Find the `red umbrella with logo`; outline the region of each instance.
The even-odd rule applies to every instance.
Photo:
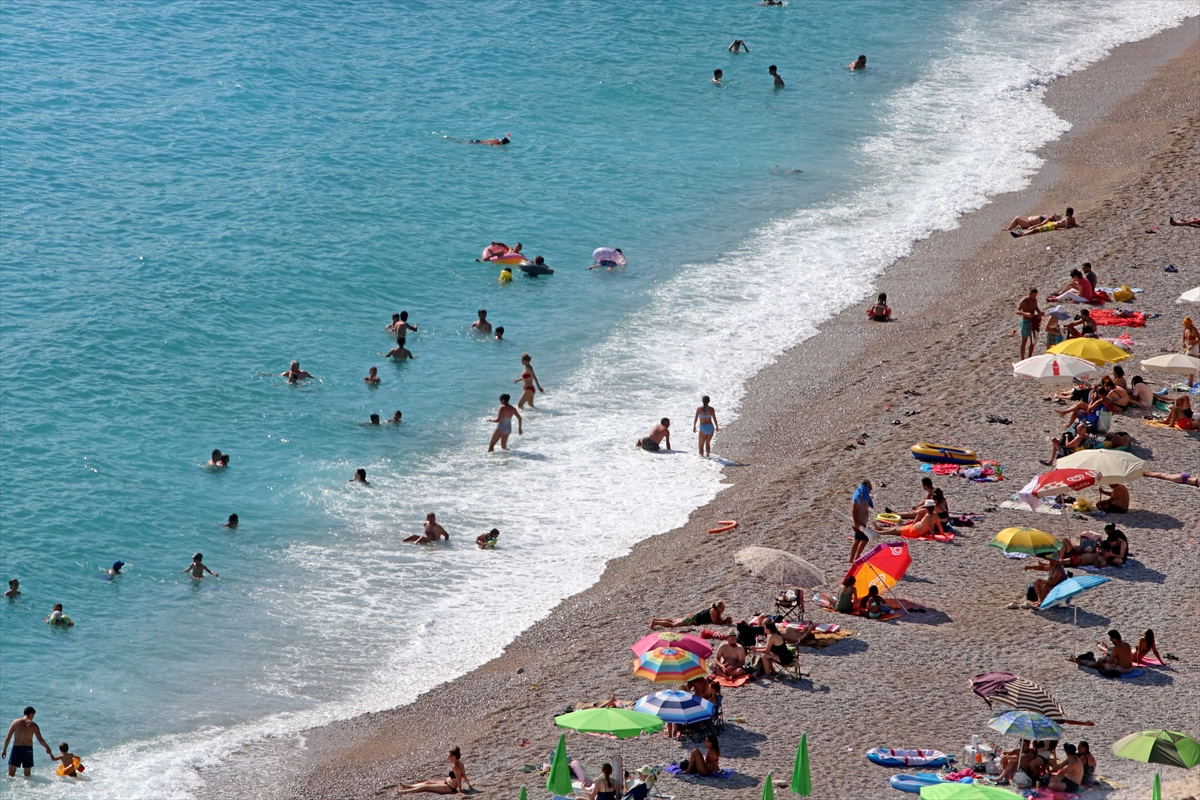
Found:
[[[866,596],[871,585],[877,585],[882,593],[889,590],[902,579],[911,563],[907,542],[891,543],[880,543],[865,553],[853,563],[847,575],[856,577],[855,594],[860,599]]]
[[[1072,492],[1077,492],[1096,484],[1101,476],[1099,472],[1092,470],[1069,468],[1056,469],[1032,479],[1018,494],[1019,498],[1035,510],[1040,504],[1038,498]]]

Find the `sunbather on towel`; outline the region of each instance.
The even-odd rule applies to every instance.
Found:
[[[1015,229],[1024,230],[1045,224],[1047,222],[1057,222],[1060,218],[1057,214],[1052,215],[1018,216],[1013,219],[1008,226],[1002,229],[1004,231],[1010,231]]]
[[[711,666],[714,674],[727,679],[734,680],[745,674],[746,650],[738,643],[737,632],[730,632],[726,634],[725,641],[715,651]]]
[[[798,646],[807,642],[814,640],[816,623],[811,621],[807,621],[797,625],[789,625],[780,629],[780,634],[786,643]]]
[[[1048,221],[1035,226],[1019,230],[1011,230],[1010,232],[1013,237],[1019,237],[1047,231],[1077,227],[1077,223],[1074,217],[1074,208],[1067,207],[1065,218],[1055,221]]]
[[[1157,660],[1161,663],[1165,663],[1158,651],[1156,645],[1155,636],[1153,630],[1147,629],[1139,640],[1137,647],[1134,654],[1134,662],[1141,662],[1144,658],[1152,653]]]
[[[1022,605],[1028,609],[1041,604],[1052,589],[1067,578],[1066,572],[1062,562],[1051,559],[1046,567],[1040,567],[1036,564],[1025,567],[1026,571],[1032,569],[1036,570],[1041,569],[1047,570],[1049,574],[1046,579],[1038,579],[1032,582],[1031,587],[1036,598],[1036,604],[1028,598],[1028,588],[1026,600]]]
[[[706,753],[701,753],[699,749],[694,749],[687,761],[681,761],[679,765],[683,773],[704,776],[710,776],[716,774],[719,770],[720,747],[716,734],[708,734],[705,739]]]
[[[1194,486],[1200,489],[1200,475],[1192,475],[1188,473],[1180,473],[1174,474],[1146,471],[1143,476],[1158,479],[1184,485]]]
[[[1200,217],[1194,217],[1190,219],[1183,218],[1176,220],[1173,216],[1169,216],[1169,222],[1171,226],[1184,226],[1200,228]]]
[[[1094,662],[1095,668],[1099,670],[1109,670],[1127,674],[1135,669],[1134,660],[1134,653],[1129,644],[1123,641],[1120,634],[1115,628],[1107,632],[1111,643],[1108,649],[1108,654],[1104,659]]]
[[[733,625],[732,617],[725,616],[725,601],[719,599],[712,602],[710,607],[694,614],[681,618],[653,618],[650,623],[650,630],[655,630],[659,628],[673,628],[712,625]]]

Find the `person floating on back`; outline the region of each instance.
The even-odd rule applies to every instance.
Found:
[[[216,573],[203,564],[202,559],[202,553],[194,553],[192,564],[179,572],[184,573],[191,573],[191,577],[196,580],[202,580],[206,571],[214,577],[219,577],[218,573]]]

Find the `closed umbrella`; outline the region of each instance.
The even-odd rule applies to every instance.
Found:
[[[754,576],[777,586],[791,586],[803,588],[810,588],[824,584],[825,580],[822,572],[816,567],[798,556],[782,550],[755,546],[742,549],[735,554],[735,561]]]
[[[1014,377],[1030,378],[1043,385],[1068,385],[1096,377],[1100,371],[1092,362],[1072,356],[1047,353],[1023,360],[1012,365]]]
[[[989,546],[998,548],[1006,553],[1015,552],[1031,555],[1040,555],[1057,553],[1061,546],[1060,542],[1050,534],[1037,529],[1021,527],[1012,527],[1001,530],[990,542]]]
[[[576,711],[555,717],[555,724],[559,727],[575,730],[585,733],[598,733],[612,735],[619,739],[635,737],[644,732],[654,732],[662,730],[664,723],[662,719],[649,713],[616,708],[594,708]]]
[[[561,735],[554,754],[546,786],[547,790],[556,795],[569,795],[573,793],[572,776],[566,752],[565,735]]]
[[[673,648],[660,648],[643,654],[635,660],[634,676],[650,680],[655,683],[684,683],[707,674],[708,670],[699,657],[689,651]]]
[[[1048,349],[1048,353],[1073,356],[1090,362],[1098,366],[1122,361],[1131,358],[1131,354],[1111,343],[1101,339],[1082,337],[1067,340]]]
[[[1084,591],[1109,582],[1111,578],[1096,575],[1086,574],[1066,579],[1052,588],[1038,608],[1043,610],[1048,609],[1061,602],[1068,600]],[[1074,610],[1075,623],[1077,624],[1078,606]]]
[[[1200,743],[1180,732],[1164,730],[1149,730],[1128,735],[1117,741],[1112,747],[1113,753],[1120,757],[1145,763],[1156,763],[1190,769],[1200,762]]]
[[[642,697],[635,703],[635,710],[647,715],[652,715],[664,722],[684,725],[711,719],[715,708],[713,703],[692,693],[678,690],[665,690]]]
[[[1100,473],[1093,470],[1077,469],[1055,469],[1051,471],[1035,477],[1017,493],[1020,499],[1036,511],[1040,503],[1038,498],[1057,495],[1067,492],[1076,492],[1093,485],[1100,479]]]
[[[772,773],[768,772],[765,779],[761,800],[774,800],[774,795],[772,779]]]
[[[1141,477],[1144,473],[1145,462],[1125,451],[1106,449],[1080,450],[1079,452],[1057,459],[1057,467],[1063,469],[1083,469],[1100,473],[1099,485],[1109,485],[1126,483]]]
[[[1161,371],[1177,374],[1188,375],[1200,372],[1200,358],[1179,353],[1172,353],[1143,360],[1140,365],[1146,369]]]
[[[711,645],[700,637],[690,634],[666,631],[658,633],[652,633],[642,638],[630,648],[637,656],[655,649],[670,647],[689,651],[704,659],[712,655],[713,649]]]
[[[807,742],[807,733],[803,734],[798,747],[791,785],[792,793],[799,796],[809,796],[812,791]]]
[[[1023,740],[1061,740],[1063,736],[1063,730],[1061,726],[1046,716],[1037,712],[1014,710],[999,714],[989,721],[988,726],[1003,734],[1017,736]]]
[[[1160,777],[1158,773],[1156,773],[1153,781],[1152,788],[1151,800],[1161,800],[1161,792]]]

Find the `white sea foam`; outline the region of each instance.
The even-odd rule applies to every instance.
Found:
[[[922,79],[890,100],[884,130],[860,145],[862,185],[829,203],[768,224],[715,263],[689,265],[652,291],[643,310],[585,353],[577,371],[538,399],[544,410],[527,414],[527,434],[513,439],[514,453],[485,456],[481,448],[449,449],[401,474],[387,462],[367,466],[375,486],[368,492],[314,488],[307,497],[344,530],[334,544],[295,546],[284,555],[299,577],[287,595],[261,594],[264,611],[296,625],[295,647],[261,682],[272,692],[312,700],[308,710],[110,748],[88,759],[90,783],[52,788],[42,796],[185,798],[202,786],[201,775],[246,742],[292,734],[305,727],[399,704],[494,657],[520,632],[562,600],[596,582],[606,563],[646,537],[674,528],[721,490],[720,464],[695,457],[689,417],[701,393],[711,394],[724,424],[735,420],[745,381],[786,349],[812,335],[820,321],[867,294],[880,271],[934,230],[956,226],[957,214],[980,207],[990,195],[1022,188],[1041,164],[1033,152],[1069,127],[1041,102],[1046,82],[1101,58],[1113,45],[1146,37],[1194,13],[1194,3],[1122,1],[1079,7],[1039,3],[1035,17],[989,12],[971,17],[944,53],[933,56]],[[398,543],[397,519],[418,519],[433,507],[456,535],[453,545],[419,548]],[[633,441],[664,413],[674,418],[676,455],[651,455],[633,450]],[[499,549],[480,555],[472,536],[491,527],[504,519]],[[477,439],[485,438],[490,427],[480,423]]]

